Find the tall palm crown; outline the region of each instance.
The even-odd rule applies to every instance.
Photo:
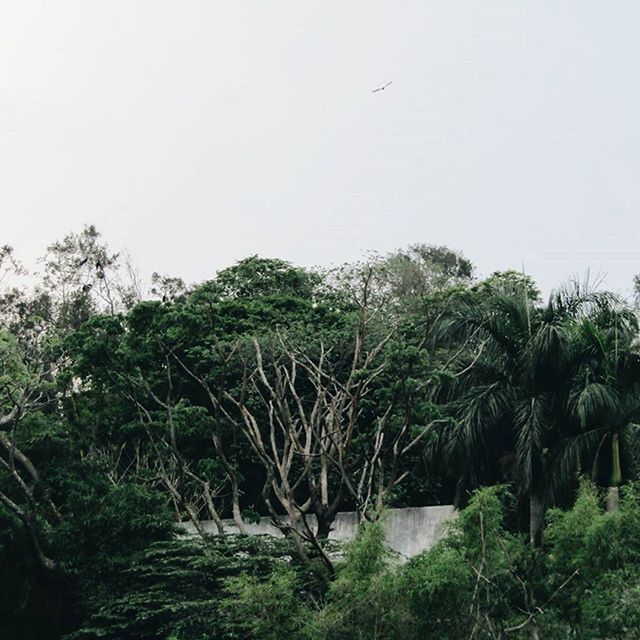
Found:
[[[531,543],[539,545],[544,514],[545,497],[548,487],[549,464],[562,427],[571,380],[571,354],[573,333],[586,308],[593,303],[593,296],[577,287],[560,291],[552,295],[547,305],[541,306],[526,280],[496,281],[453,309],[442,322],[440,333],[445,339],[461,342],[453,393],[456,423],[441,432],[441,441],[448,456],[460,464],[463,486],[472,487],[506,476],[514,480],[523,496],[529,499]]]
[[[637,343],[639,330],[638,317],[612,296],[605,300],[588,316],[581,319],[576,328],[572,348],[572,374],[571,387],[567,399],[568,424],[570,428],[560,448],[559,465],[561,475],[565,475],[573,469],[580,468],[590,471],[593,480],[609,488],[607,502],[607,510],[615,510],[618,505],[620,484],[630,473],[639,447],[640,423],[640,354]]]

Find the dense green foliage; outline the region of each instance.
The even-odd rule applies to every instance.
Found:
[[[278,637],[259,633],[259,625],[272,627],[275,633],[281,633],[297,624],[293,614],[300,598],[318,596],[322,593],[326,579],[316,565],[301,565],[288,541],[265,537],[238,536],[227,540],[214,537],[205,540],[177,540],[153,543],[124,573],[125,583],[117,593],[104,596],[85,627],[70,637],[77,640],[98,637],[116,639],[177,638],[184,640],[199,640],[203,638],[235,638],[245,627],[251,632],[265,638]]]
[[[0,638],[133,639],[410,638],[636,638],[640,620],[640,499],[636,485],[640,416],[640,332],[636,312],[616,296],[574,284],[563,286],[544,302],[531,278],[511,271],[477,281],[470,261],[446,248],[421,245],[321,272],[303,269],[280,260],[249,257],[190,288],[179,278],[154,274],[150,298],[141,294],[118,255],[110,251],[92,226],[50,245],[37,286],[19,286],[24,272],[8,246],[0,250],[0,585]],[[403,564],[385,548],[382,524],[385,508],[453,502],[462,509],[446,537],[429,551]],[[363,524],[359,538],[343,553],[327,540],[339,511],[356,511]],[[243,536],[246,523],[265,516],[283,533],[283,539]],[[179,523],[188,523],[194,536],[181,538]]]
[[[403,565],[386,548],[380,522],[363,527],[358,538],[348,546],[345,558],[337,564],[337,576],[327,584],[312,567],[296,562],[294,549],[284,541],[247,537],[155,543],[130,571],[123,594],[106,599],[106,604],[74,638],[173,638],[177,640],[296,637],[311,640],[347,639],[414,640],[461,640],[470,636],[483,639],[539,637],[560,640],[566,637],[636,639],[640,613],[640,541],[637,533],[640,522],[640,497],[634,484],[626,487],[619,511],[612,515],[603,510],[596,487],[584,482],[573,509],[552,511],[545,533],[548,543],[544,552],[531,548],[526,537],[508,525],[516,501],[503,486],[477,490],[444,539],[431,549]]]

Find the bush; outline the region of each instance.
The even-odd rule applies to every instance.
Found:
[[[363,526],[341,562],[336,563],[336,575],[328,586],[317,568],[302,565],[287,540],[240,536],[207,540],[177,540],[152,544],[126,574],[126,591],[112,595],[73,638],[117,640],[274,640],[284,638],[307,640],[445,640],[508,638],[627,640],[637,639],[640,622],[640,496],[635,486],[626,487],[618,513],[603,513],[599,492],[592,486],[584,483],[573,509],[550,511],[544,550],[531,549],[527,536],[512,531],[505,525],[514,501],[503,487],[479,489],[437,545],[402,566],[386,547],[380,523]]]
[[[311,613],[306,631],[307,637],[316,640],[367,640],[374,638],[381,640],[407,639],[412,625],[412,617],[402,590],[402,582],[393,565],[393,557],[385,546],[382,526],[378,523],[363,526],[354,542],[348,546],[345,560],[338,568],[337,576],[328,591],[324,605]]]
[[[91,640],[99,638],[106,640],[186,640],[254,638],[273,637],[264,633],[292,627],[279,601],[285,599],[290,613],[295,617],[295,607],[292,608],[294,585],[303,585],[309,594],[317,585],[306,569],[299,564],[288,541],[269,537],[234,536],[226,538],[213,536],[205,541],[198,539],[180,539],[152,544],[126,574],[126,587],[120,593],[114,593],[93,614],[81,630],[68,638],[75,640]]]

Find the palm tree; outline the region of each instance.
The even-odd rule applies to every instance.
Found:
[[[607,511],[616,511],[619,504],[619,488],[630,470],[638,449],[640,424],[640,356],[637,346],[639,328],[637,316],[612,296],[605,299],[587,316],[581,319],[576,328],[572,348],[572,377],[571,388],[567,398],[567,411],[573,422],[572,432],[567,435],[559,450],[558,465],[564,472],[569,468],[590,467],[592,479],[608,487],[606,505]]]
[[[459,461],[464,468],[466,483],[474,485],[495,481],[499,474],[512,479],[529,504],[529,533],[532,546],[540,546],[549,484],[547,468],[550,454],[558,440],[570,378],[568,366],[574,326],[594,295],[576,286],[554,293],[545,307],[538,304],[528,278],[510,278],[498,279],[455,308],[441,323],[439,334],[449,341],[462,342],[453,391],[457,422],[441,431],[441,442],[449,459]]]

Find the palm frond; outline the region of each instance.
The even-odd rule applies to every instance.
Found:
[[[547,415],[548,403],[544,396],[525,398],[518,404],[516,410],[516,427],[517,431],[516,448],[516,459],[523,490],[528,491],[534,478],[535,467],[539,464],[542,454],[545,431],[548,427]]]
[[[555,502],[562,490],[575,480],[581,470],[586,458],[596,451],[606,429],[592,429],[561,441],[549,452],[547,470],[549,476],[548,495],[550,502]]]
[[[586,428],[589,423],[594,420],[605,415],[614,415],[620,410],[620,402],[618,394],[614,388],[599,382],[585,382],[583,385],[573,390],[569,398],[569,408],[571,412],[576,415],[582,428]]]

